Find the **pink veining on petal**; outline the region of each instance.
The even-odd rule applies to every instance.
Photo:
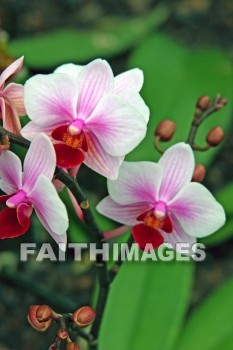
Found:
[[[121,227],[108,231],[106,231],[102,234],[104,235],[104,239],[108,240],[111,239],[116,238],[122,235],[128,231],[130,230],[131,226],[123,225],[124,226],[119,226]]]

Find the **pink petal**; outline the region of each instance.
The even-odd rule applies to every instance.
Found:
[[[188,251],[193,253],[191,249],[193,244],[196,243],[196,238],[189,236],[184,230],[174,215],[171,216],[171,217],[173,225],[173,230],[171,234],[168,234],[161,230],[160,231],[160,232],[164,239],[164,243],[168,243],[172,245],[174,250],[175,250],[179,253],[183,253],[182,249],[183,248],[179,247],[179,243],[182,243],[189,244]]]
[[[85,66],[80,65],[76,65],[72,63],[67,63],[69,64],[64,64],[55,69],[54,73],[60,73],[67,74],[71,77],[76,80],[78,76],[81,71]]]
[[[84,67],[81,71],[78,76],[78,90],[79,94],[77,108],[77,113],[79,118],[84,119],[90,116],[96,106],[101,98],[108,93],[112,93],[113,89],[114,80],[113,74],[111,68],[108,63],[104,60],[96,59]]]
[[[116,238],[122,235],[131,229],[131,226],[123,225],[125,226],[121,226],[115,229],[109,231],[105,231],[104,234],[104,239],[107,240],[111,239]]]
[[[7,97],[13,103],[18,115],[21,116],[27,115],[26,114],[26,112],[24,104],[24,86],[20,84],[11,83],[4,89],[4,93]]]
[[[124,157],[115,157],[108,154],[102,146],[96,136],[93,133],[90,132],[86,133],[88,147],[88,152],[85,153],[84,163],[90,168],[100,174],[110,179],[116,179],[118,175],[119,169],[123,161]]]
[[[47,230],[49,227],[49,233],[53,232],[57,235],[63,235],[68,228],[68,217],[65,205],[63,203],[59,197],[57,193],[55,188],[49,179],[45,176],[41,175],[38,179],[32,191],[27,194],[28,198],[34,206],[35,210],[39,217],[42,223]]]
[[[132,89],[127,89],[118,93],[119,95],[120,96],[126,100],[130,105],[140,112],[142,116],[143,116],[146,123],[148,123],[149,119],[150,112],[148,107],[145,103],[140,94]]]
[[[194,237],[202,237],[207,236],[217,231],[220,227],[224,225],[225,221],[225,215],[223,207],[219,204],[208,190],[202,185],[198,183],[188,183],[170,202],[169,205],[169,209],[176,217],[187,234]]]
[[[18,114],[15,107],[13,103],[10,103],[10,101],[5,99],[4,98],[0,98],[0,106],[2,114],[3,123],[3,127],[7,130],[16,134],[19,134],[21,129],[21,126]]]
[[[1,190],[8,194],[12,194],[18,192],[20,188],[21,190],[22,184],[22,167],[21,162],[18,156],[16,156],[13,152],[9,151],[3,151],[0,157],[0,186]]]
[[[138,223],[136,219],[139,215],[141,213],[147,209],[148,209],[148,203],[137,203],[130,205],[121,205],[115,202],[109,196],[105,198],[97,205],[97,207],[96,208],[98,212],[107,217],[115,221],[123,224],[126,225],[132,226]]]
[[[191,147],[187,144],[181,142],[169,148],[160,159],[158,163],[163,169],[163,179],[162,181],[159,195],[159,199],[166,202],[172,199],[182,188],[186,184],[191,181],[194,169],[195,162],[193,153]]]
[[[32,122],[28,122],[21,130],[21,135],[28,140],[32,141],[35,137],[36,135],[40,133],[44,133],[48,135],[50,135],[52,130],[50,126],[46,127],[47,126],[41,126]]]
[[[55,172],[56,162],[56,157],[54,148],[48,136],[44,134],[38,134],[33,140],[27,153],[24,162],[23,185],[23,189],[27,192],[33,189],[36,182],[40,175],[46,175],[51,181]]]
[[[114,156],[124,156],[135,148],[142,140],[145,136],[146,132],[146,123],[142,115],[137,110],[132,107],[122,98],[120,96],[108,95],[102,99],[93,113],[85,122],[87,129],[93,132],[99,140],[102,145],[108,153]]]
[[[42,126],[54,128],[60,124],[64,124],[73,120],[76,116],[77,90],[75,83],[72,78],[65,74],[55,74],[43,75],[37,75],[26,81],[24,93],[24,100],[27,113],[31,120],[35,123]]]
[[[141,250],[151,251],[150,250],[152,249],[148,249],[147,245],[152,245],[153,249],[159,248],[158,247],[162,244],[163,244],[164,239],[159,231],[151,227],[149,227],[144,224],[138,224],[132,228],[132,231],[133,237],[135,241],[139,246]]]
[[[11,64],[1,73],[0,78],[0,89],[3,89],[4,86],[7,79],[8,79],[12,76],[19,72],[20,69],[22,68],[23,64],[24,57],[22,55],[22,57],[18,59]]]
[[[80,220],[84,221],[84,218],[82,210],[78,203],[76,199],[70,190],[68,188],[68,193],[74,208],[76,213]]]
[[[108,188],[109,194],[114,201],[120,204],[130,204],[140,202],[146,202],[153,206],[158,199],[158,194],[162,177],[162,172],[161,168],[158,164],[150,162],[123,162],[122,166],[121,166],[117,180],[108,180]]]
[[[141,90],[143,84],[144,78],[142,70],[135,68],[120,74],[114,78],[114,91],[116,94],[121,93],[125,90],[128,89],[132,89],[138,92]]]

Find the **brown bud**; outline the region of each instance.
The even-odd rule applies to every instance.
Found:
[[[36,316],[38,321],[41,322],[45,322],[51,319],[52,313],[52,309],[47,305],[42,305],[40,306],[39,306],[36,312]]]
[[[175,130],[176,125],[175,124],[173,121],[169,120],[163,120],[157,127],[155,131],[155,136],[159,136],[160,137],[160,141],[169,141],[173,137]]]
[[[215,147],[219,145],[222,141],[224,137],[224,132],[222,128],[218,126],[210,130],[206,137],[206,140],[209,145],[213,147]]]
[[[89,306],[85,306],[75,311],[72,318],[73,318],[73,320],[80,328],[84,328],[94,322],[96,315],[95,311],[90,307]]]
[[[209,96],[201,96],[198,100],[196,104],[196,107],[203,111],[207,110],[210,105],[210,100]]]
[[[62,341],[67,340],[68,336],[68,333],[66,329],[59,329],[57,335],[58,339],[62,340],[64,340]]]
[[[226,98],[221,98],[220,103],[225,106],[225,104],[226,106],[228,102]]]
[[[199,182],[199,183],[203,181],[206,173],[206,169],[203,165],[199,164],[196,164],[195,166],[193,175],[192,180],[194,182]]]
[[[75,342],[71,342],[67,344],[66,349],[67,350],[80,350],[80,348]]]
[[[28,321],[32,327],[36,330],[40,332],[43,332],[47,330],[50,326],[52,321],[51,319],[46,322],[39,322],[37,318],[36,313],[39,307],[39,305],[33,305],[35,306],[31,306],[28,313]]]

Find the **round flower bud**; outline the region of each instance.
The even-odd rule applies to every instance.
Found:
[[[67,344],[66,349],[67,350],[80,350],[80,348],[75,342],[71,342]]]
[[[170,141],[174,134],[176,125],[175,124],[173,121],[169,120],[163,120],[157,127],[155,131],[155,136],[159,136],[160,137],[160,141]]]
[[[226,98],[221,98],[220,103],[225,106],[226,104],[227,106],[227,102],[228,102]]]
[[[201,96],[198,100],[196,104],[196,107],[203,111],[207,110],[210,105],[210,100],[209,96]]]
[[[52,321],[51,319],[46,322],[39,322],[37,318],[36,313],[39,307],[39,305],[33,305],[35,306],[31,306],[28,313],[28,321],[32,327],[36,330],[40,332],[43,332],[47,330],[50,326]]]
[[[224,132],[222,128],[218,126],[209,131],[209,132],[206,137],[206,140],[209,145],[213,147],[215,147],[219,145],[222,141],[224,137]]]
[[[87,327],[89,325],[95,321],[96,315],[95,311],[90,307],[89,306],[85,306],[75,311],[72,318],[73,318],[73,320],[77,325],[78,327],[83,328]]]
[[[204,178],[206,173],[206,169],[203,165],[199,164],[196,164],[195,166],[193,175],[192,180],[194,182],[199,182],[199,183],[203,181]]]
[[[47,305],[42,305],[40,306],[39,306],[36,312],[36,316],[38,321],[41,322],[45,322],[51,319],[52,313],[52,309]]]
[[[58,339],[62,340],[63,341],[67,340],[68,336],[68,333],[66,329],[59,329],[57,335]]]

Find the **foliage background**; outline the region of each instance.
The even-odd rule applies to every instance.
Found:
[[[205,135],[210,128],[219,124],[225,128],[226,141],[222,148],[197,156],[197,161],[209,166],[205,183],[225,206],[228,220],[226,226],[213,236],[205,240],[208,248],[206,261],[195,265],[186,263],[126,263],[112,287],[100,337],[100,350],[137,350],[143,348],[150,350],[194,349],[207,350],[233,349],[233,318],[232,314],[233,294],[233,186],[231,182],[233,177],[232,106],[232,71],[233,5],[230,1],[204,0],[146,1],[134,0],[54,0],[50,1],[2,0],[0,4],[1,31],[0,36],[0,65],[2,69],[15,57],[25,54],[25,69],[19,80],[24,81],[28,76],[38,73],[50,73],[59,64],[70,62],[85,64],[97,56],[108,59],[116,74],[132,67],[140,67],[145,72],[145,83],[142,93],[151,110],[151,117],[146,140],[126,159],[155,161],[159,158],[153,147],[153,132],[158,122],[166,117],[177,122],[177,132],[173,141],[185,140],[194,110],[195,102],[200,95],[207,94],[212,97],[219,92],[230,100],[227,108],[215,115],[200,129],[199,142],[203,145]],[[60,312],[71,311],[80,305],[89,304],[93,299],[95,272],[86,255],[81,263],[73,262],[70,255],[66,263],[38,262],[32,257],[29,263],[19,263],[19,242],[49,242],[49,236],[34,216],[31,231],[22,238],[1,242],[0,253],[0,320],[0,350],[46,350],[54,337],[54,329],[43,335],[35,333],[27,323],[25,315],[30,304],[48,303]],[[88,195],[92,207],[106,194],[106,180],[83,166],[77,179]],[[69,239],[74,242],[84,242],[89,240],[88,234],[77,218],[65,191],[62,195],[70,213]],[[104,229],[113,228],[116,224],[96,214],[99,223]],[[25,151],[15,146],[15,150],[22,158]],[[82,350],[87,349],[84,342]],[[55,251],[57,246],[52,242]]]

